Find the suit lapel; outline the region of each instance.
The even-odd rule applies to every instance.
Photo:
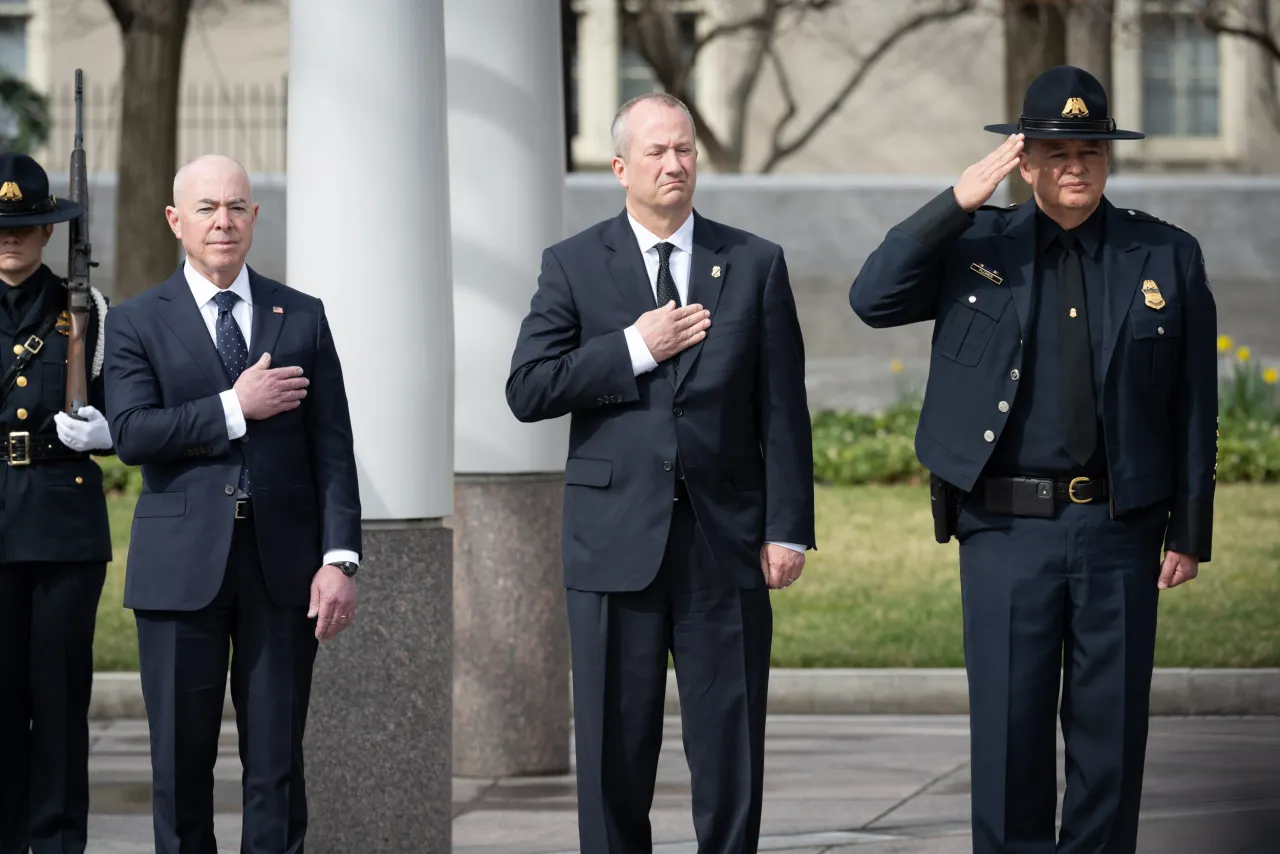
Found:
[[[1104,328],[1106,349],[1104,358],[1103,375],[1105,379],[1115,350],[1119,333],[1135,294],[1141,287],[1142,273],[1149,251],[1134,239],[1125,218],[1104,198],[1103,203],[1106,207],[1106,240],[1103,247],[1103,256],[1107,316]]]
[[[1024,338],[1030,334],[1032,305],[1036,256],[1035,215],[1036,206],[1034,201],[1028,201],[1022,205],[1009,221],[1001,234],[994,236],[992,240],[1003,267],[1006,284],[1010,288]]]
[[[250,268],[248,272],[253,303],[252,331],[250,345],[249,365],[256,363],[263,353],[272,352],[283,324],[285,315],[274,311],[277,306],[271,303],[277,289],[276,285],[258,275]]]
[[[687,304],[700,304],[709,312],[714,327],[714,317],[721,291],[728,273],[728,262],[719,252],[723,245],[715,225],[695,212],[693,242]],[[690,372],[702,349],[705,337],[684,351],[680,356],[680,363],[676,385],[677,390]]]
[[[160,309],[161,317],[175,335],[213,387],[220,391],[230,388],[231,384],[215,345],[185,278],[182,267],[177,270],[160,288],[159,295],[162,301]]]
[[[605,243],[613,251],[609,263],[610,272],[624,302],[635,317],[657,307],[654,296],[635,235],[631,229],[624,210],[605,233]]]

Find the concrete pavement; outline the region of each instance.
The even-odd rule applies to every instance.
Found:
[[[803,716],[770,717],[761,850],[797,854],[954,854],[969,851],[968,721],[962,716]],[[1152,723],[1139,851],[1145,854],[1271,854],[1280,851],[1280,718],[1155,718]],[[571,777],[454,780],[453,851],[462,854],[574,854],[577,850],[574,783]],[[145,723],[136,719],[93,723],[91,849],[98,854],[141,854],[152,851],[149,809],[149,763]],[[652,815],[655,854],[696,854],[690,815],[689,779],[682,753],[679,719],[669,716]],[[224,728],[215,786],[219,851],[236,852],[239,845],[239,768],[233,723]],[[324,756],[307,756],[309,774],[324,774]]]

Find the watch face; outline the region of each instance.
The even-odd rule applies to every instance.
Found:
[[[349,577],[355,575],[358,569],[358,565],[348,561],[341,561],[334,564]]]

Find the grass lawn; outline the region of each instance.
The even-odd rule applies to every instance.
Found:
[[[963,665],[961,616],[956,543],[942,546],[933,541],[927,490],[923,486],[819,488],[817,498],[818,552],[810,554],[802,582],[773,596],[775,615],[774,665],[780,667],[943,667]],[[1280,666],[1280,487],[1237,484],[1219,486],[1216,507],[1214,560],[1204,566],[1198,580],[1161,594],[1157,666],[1246,667]],[[99,611],[95,655],[97,670],[136,669],[136,634],[131,614],[122,609],[123,567],[133,501],[115,498],[110,502],[117,561],[111,566]]]

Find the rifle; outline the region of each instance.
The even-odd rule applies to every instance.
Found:
[[[67,283],[70,326],[68,343],[65,411],[73,417],[78,417],[79,409],[89,403],[85,340],[90,310],[89,269],[98,263],[91,261],[91,246],[89,241],[88,200],[86,157],[83,145],[83,81],[82,69],[75,69],[75,125],[74,146],[70,157],[69,180],[69,198],[83,206],[83,213],[69,222]]]

